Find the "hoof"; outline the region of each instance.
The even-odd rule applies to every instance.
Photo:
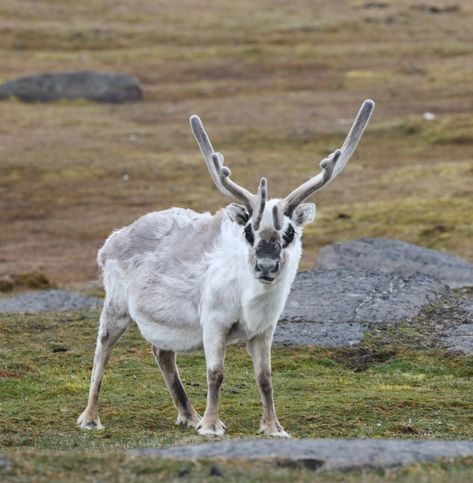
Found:
[[[291,435],[284,430],[282,426],[278,423],[277,424],[271,425],[262,424],[260,427],[259,432],[271,437],[284,438],[291,438]]]
[[[282,431],[279,431],[268,433],[267,432],[268,436],[273,437],[282,438],[286,439],[291,438],[291,435],[285,431],[284,430],[280,430]]]
[[[95,418],[91,417],[85,412],[78,418],[76,425],[81,429],[90,430],[100,430],[104,429],[104,427],[101,423],[99,418],[97,415]]]
[[[203,418],[197,426],[197,430],[198,434],[206,436],[224,436],[226,427],[222,421],[206,423]]]
[[[201,417],[196,413],[191,416],[187,416],[180,414],[178,416],[175,423],[177,425],[181,425],[187,427],[192,427],[197,429],[198,426],[201,420]]]

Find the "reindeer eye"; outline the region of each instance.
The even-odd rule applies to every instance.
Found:
[[[292,225],[290,223],[288,227],[286,230],[283,235],[284,245],[283,243],[283,248],[286,248],[293,240],[295,235],[295,231]]]
[[[251,225],[251,223],[248,223],[245,227],[244,231],[245,237],[248,243],[252,246],[254,245],[254,234]]]

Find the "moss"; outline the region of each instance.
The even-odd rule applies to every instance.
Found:
[[[3,317],[0,328],[2,333],[1,355],[4,362],[0,372],[0,390],[2,394],[2,415],[0,419],[0,449],[18,448],[42,450],[89,450],[108,451],[119,448],[169,445],[202,440],[193,431],[174,426],[175,410],[147,345],[135,328],[131,329],[115,349],[105,376],[101,398],[101,418],[107,429],[100,432],[83,432],[75,428],[75,421],[86,402],[98,315],[94,312]],[[288,431],[299,437],[410,437],[404,426],[411,426],[422,437],[471,439],[471,412],[463,396],[473,388],[471,359],[451,356],[429,348],[422,352],[410,343],[422,329],[422,323],[418,331],[406,328],[387,339],[374,336],[361,347],[333,350],[312,348],[288,349],[275,348],[273,352],[273,370],[275,394],[280,420]],[[244,348],[237,346],[229,349],[226,364],[226,377],[222,392],[221,416],[228,426],[228,437],[255,437],[261,412],[259,397],[253,379],[251,362]],[[203,354],[198,352],[180,356],[178,362],[190,397],[201,413],[205,405],[205,364]]]
[[[413,464],[405,467],[379,470],[349,471],[341,473],[326,471],[316,472],[308,465],[291,465],[284,461],[270,462],[207,460],[184,462],[145,457],[141,458],[132,457],[121,453],[108,453],[101,455],[84,452],[67,453],[63,452],[48,452],[19,451],[8,454],[9,466],[0,468],[0,474],[5,482],[22,481],[69,481],[73,482],[88,481],[117,481],[137,482],[160,481],[215,481],[216,475],[220,475],[230,482],[244,481],[253,482],[271,481],[280,482],[290,481],[325,483],[337,482],[358,483],[380,483],[386,480],[407,483],[422,481],[435,481],[441,483],[447,483],[453,479],[459,482],[469,482],[473,476],[472,458],[447,459],[434,462]],[[410,432],[409,426],[404,430]]]

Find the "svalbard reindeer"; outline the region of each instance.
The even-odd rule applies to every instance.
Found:
[[[113,347],[132,321],[136,322],[144,338],[151,343],[153,352],[178,412],[177,423],[195,427],[201,435],[223,435],[225,428],[218,415],[219,389],[222,383],[226,345],[237,340],[245,341],[253,361],[256,380],[260,391],[263,409],[260,431],[271,436],[288,437],[276,415],[273,399],[271,376],[271,349],[273,334],[296,274],[301,254],[302,227],[315,219],[315,204],[302,203],[332,180],[343,170],[358,144],[374,107],[373,101],[365,100],[342,147],[320,163],[322,171],[301,185],[283,199],[267,199],[267,180],[261,177],[256,195],[234,182],[221,154],[214,151],[199,117],[190,117],[191,127],[213,181],[223,194],[237,201],[222,209],[214,215],[178,208],[147,214],[132,224],[112,233],[98,253],[98,263],[102,269],[106,296],[101,314],[87,407],[76,423],[83,429],[102,428],[98,414],[98,398],[105,367]],[[176,363],[176,352],[189,351],[204,348],[207,370],[207,404],[204,416],[200,418],[187,396],[181,381]]]

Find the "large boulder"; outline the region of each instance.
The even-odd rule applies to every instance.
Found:
[[[396,240],[367,238],[333,244],[322,248],[316,263],[316,267],[322,269],[333,269],[347,267],[356,267],[368,269],[373,269],[396,274],[402,277],[420,274],[428,275],[438,279],[447,284],[451,288],[457,288],[465,286],[473,286],[473,264],[455,255],[421,247],[411,244]]]
[[[79,71],[75,72],[49,73],[18,78],[7,82],[0,86],[0,99],[14,96],[22,100],[31,102],[38,101],[56,101],[62,99],[86,99],[99,102],[118,103],[141,100],[143,96],[142,89],[136,77],[122,73],[113,73],[93,71]]]
[[[333,270],[316,269],[298,274],[294,283],[281,319],[292,322],[337,323],[371,322],[378,323],[398,322],[416,316],[424,306],[431,304],[440,296],[449,294],[448,286],[433,278],[425,275],[417,275],[402,277],[385,273],[381,271],[361,268],[342,268]]]
[[[438,297],[449,294],[449,287],[434,278],[424,275],[415,275],[404,278],[379,271],[360,268],[344,268],[332,270],[311,270],[297,275],[274,337],[275,344],[284,346],[313,345],[324,347],[337,347],[350,346],[361,342],[364,334],[373,324],[384,325],[414,318],[426,306],[436,301]]]

